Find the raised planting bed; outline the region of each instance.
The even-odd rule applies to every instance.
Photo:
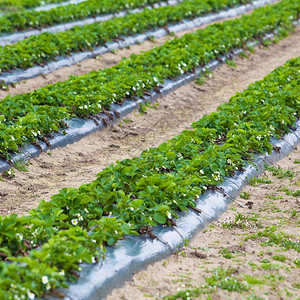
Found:
[[[91,50],[95,47],[107,44],[107,42],[145,32],[166,26],[166,25],[178,22],[185,18],[190,19],[229,7],[231,0],[225,0],[228,4],[218,5],[218,0],[202,2],[204,0],[187,0],[175,6],[167,6],[154,9],[147,9],[138,13],[126,15],[122,17],[110,19],[104,22],[99,22],[82,26],[77,26],[63,32],[53,33],[45,32],[39,35],[30,36],[29,38],[12,45],[7,45],[0,48],[0,53],[1,57],[0,64],[1,72],[3,72],[18,68],[26,69],[36,64],[43,65],[61,55],[70,55],[71,52],[75,52],[87,50]],[[244,0],[238,0],[242,3]]]
[[[73,27],[78,26],[82,27],[83,26],[95,23],[103,22],[109,20],[113,18],[122,17],[126,16],[128,14],[133,14],[141,12],[145,9],[149,9],[151,10],[155,8],[162,7],[170,5],[171,6],[177,5],[179,3],[183,0],[170,0],[167,2],[159,2],[149,5],[143,5],[140,7],[128,10],[117,11],[105,14],[102,14],[92,17],[85,18],[81,20],[75,20],[71,19],[67,22],[59,23],[55,25],[44,27],[34,28],[30,27],[25,29],[22,31],[16,31],[15,33],[3,34],[0,38],[0,46],[4,46],[18,42],[35,35],[39,35],[46,32],[53,33],[63,32],[73,28]],[[112,10],[115,8],[111,8]]]
[[[45,11],[25,11],[7,14],[0,18],[0,22],[1,26],[0,33],[11,33],[15,31],[22,31],[31,28],[41,29],[39,28],[72,21],[84,19],[90,17],[94,17],[99,15],[115,13],[125,10],[138,8],[163,2],[167,4],[167,0],[124,0],[120,1],[114,0],[111,1],[107,0],[104,1],[100,0],[90,0],[75,4],[70,3],[68,6],[61,6]]]
[[[217,13],[204,15],[204,16],[189,20],[182,19],[179,23],[167,25],[165,26],[133,35],[123,36],[111,42],[109,41],[99,46],[94,47],[88,50],[84,49],[78,52],[71,52],[67,55],[55,57],[53,61],[23,69],[18,68],[7,72],[3,72],[0,76],[0,81],[5,83],[2,87],[4,90],[8,84],[12,84],[35,77],[42,74],[49,74],[63,67],[74,65],[86,59],[96,57],[105,53],[143,42],[150,39],[156,39],[171,34],[196,28],[202,25],[211,23],[217,20],[239,16],[246,12],[271,3],[275,0],[258,0],[246,5],[237,6],[233,8],[221,11]],[[50,30],[58,29],[63,25],[59,25],[48,29]],[[20,34],[10,35],[10,38],[14,39],[15,37],[19,37]],[[174,5],[178,3],[177,0],[172,2]]]
[[[65,2],[67,0],[0,0],[0,10],[7,11],[7,12],[11,11],[15,11],[37,7],[42,5],[49,4]]]
[[[78,188],[63,189],[48,202],[41,201],[38,208],[30,211],[30,216],[20,217],[12,215],[0,219],[0,247],[1,251],[0,276],[0,296],[4,299],[23,295],[31,300],[35,296],[47,295],[52,290],[62,286],[66,288],[66,281],[77,281],[82,262],[92,263],[101,262],[105,255],[105,246],[114,244],[119,239],[128,234],[145,234],[156,239],[151,227],[159,224],[175,227],[179,212],[191,209],[199,213],[196,200],[208,190],[217,190],[222,194],[227,192],[217,188],[226,178],[236,176],[238,172],[243,172],[245,166],[255,160],[258,154],[263,154],[285,150],[271,144],[272,139],[281,137],[295,127],[300,116],[299,85],[300,77],[299,73],[300,57],[288,61],[283,67],[275,70],[262,80],[252,84],[243,93],[238,93],[227,103],[220,106],[216,112],[206,116],[192,124],[192,130],[185,130],[181,134],[156,148],[146,150],[138,157],[117,162],[98,173],[96,180],[89,184],[84,184]],[[290,140],[295,144],[299,139],[299,129]]]
[[[0,131],[0,155],[7,159],[11,158],[11,153],[19,151],[20,147],[40,139],[46,141],[52,131],[65,129],[66,125],[63,119],[69,119],[74,116],[85,117],[107,110],[114,103],[121,103],[127,98],[143,97],[152,89],[159,91],[160,85],[165,79],[174,77],[188,72],[199,66],[203,66],[213,59],[225,54],[236,47],[245,47],[247,41],[262,38],[264,34],[277,30],[279,35],[286,35],[288,30],[293,28],[292,22],[297,19],[300,8],[298,1],[285,1],[270,6],[257,9],[251,14],[235,20],[227,21],[221,24],[215,24],[191,34],[186,35],[179,39],[175,39],[166,43],[162,46],[146,52],[140,55],[134,55],[115,66],[101,71],[95,71],[83,76],[72,77],[67,81],[47,86],[31,93],[7,97],[0,102]]]

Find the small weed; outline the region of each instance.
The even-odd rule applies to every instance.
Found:
[[[300,289],[300,283],[292,283],[292,286],[297,289]]]
[[[273,182],[266,176],[262,177],[257,177],[251,178],[249,184],[252,186],[258,186],[260,184],[270,184]]]
[[[254,263],[253,262],[249,262],[248,265],[254,270],[258,268],[258,266]]]
[[[263,269],[266,270],[278,270],[282,268],[281,266],[277,264],[267,263],[263,263],[259,266]]]
[[[208,289],[209,287],[216,288],[220,288],[224,290],[239,292],[248,291],[249,289],[249,285],[240,279],[232,275],[236,272],[235,271],[234,269],[227,269],[217,268],[217,269],[213,271],[213,275],[209,278],[205,278],[206,283],[208,284]]]
[[[133,121],[129,118],[123,118],[123,120],[122,118],[123,122],[127,124],[132,122]]]
[[[213,271],[213,276],[205,278],[206,284],[202,285],[202,287],[198,288],[182,290],[172,296],[162,298],[166,300],[171,300],[180,299],[185,300],[192,299],[197,297],[201,294],[210,294],[218,289],[218,288],[232,292],[232,291],[236,292],[240,292],[249,291],[250,287],[247,281],[240,279],[232,275],[236,272],[234,269],[226,269],[218,268]]]
[[[155,37],[153,35],[149,35],[151,36],[148,36],[149,41],[154,42],[155,41]]]
[[[233,255],[228,249],[224,248],[218,252],[221,254],[222,254],[223,257],[227,259],[231,259],[233,256]]]
[[[2,175],[3,178],[11,179],[15,177],[15,173],[13,169],[11,169],[13,168],[9,169],[3,172]]]
[[[288,178],[290,179],[294,178],[295,174],[292,171],[280,168],[281,167],[275,168],[277,167],[265,165],[266,170],[272,172],[272,175],[280,179]]]
[[[240,55],[240,57],[245,58],[249,58],[249,54],[248,56],[245,52],[241,52]]]
[[[287,234],[282,232],[277,232],[277,228],[274,224],[273,226],[265,228],[265,230],[245,237],[246,242],[249,239],[256,239],[264,237],[266,240],[265,242],[261,243],[261,245],[266,246],[270,246],[277,245],[287,250],[292,249],[298,251],[296,252],[300,252],[300,242],[292,240],[293,236]]]
[[[185,254],[187,253],[182,250],[180,253],[182,257],[186,257],[187,255]]]
[[[153,109],[157,109],[157,106],[159,106],[159,103],[158,102],[152,103],[150,101],[146,101],[145,104],[140,104],[139,111],[139,112],[141,115],[145,115],[147,113],[147,109],[149,108]]]
[[[232,67],[236,67],[236,65],[234,61],[232,60],[230,60],[226,58],[226,61],[225,61],[227,65],[231,66]]]
[[[7,90],[5,91],[9,90],[9,86],[6,84],[5,83],[2,79],[0,82],[0,88],[3,90]]]
[[[255,295],[249,295],[249,297],[248,295],[246,299],[249,300],[264,300],[266,299],[259,296]]]
[[[273,258],[274,260],[282,262],[286,261],[287,259],[284,255],[278,254],[276,255],[274,255]]]
[[[290,211],[291,215],[291,219],[292,218],[296,217],[299,212],[300,211],[298,211],[294,209],[292,209],[291,213]]]
[[[242,192],[240,195],[240,197],[246,200],[250,199],[250,194],[246,192]]]
[[[207,78],[204,76],[203,76],[199,77],[199,78],[195,80],[196,84],[201,85],[203,85],[206,81]]]
[[[245,274],[244,277],[244,279],[248,284],[253,285],[263,284],[264,282],[264,280],[262,279],[257,278],[257,277]]]
[[[298,257],[294,262],[296,266],[296,267],[300,268],[300,260]]]
[[[13,166],[18,170],[21,171],[25,172],[29,172],[29,169],[28,171],[27,167],[29,163],[28,162],[16,161]]]
[[[295,159],[294,162],[294,164],[300,164],[300,159]]]
[[[251,228],[261,228],[263,227],[261,223],[258,218],[258,214],[254,213],[250,213],[252,214],[246,216],[240,213],[237,213],[235,216],[235,220],[231,222],[221,224],[225,228],[233,229],[231,228],[238,228],[242,229]]]
[[[284,188],[280,188],[278,191],[286,192],[284,193],[287,195],[292,196],[298,198],[296,197],[300,197],[300,190],[295,191],[291,190],[286,187],[282,187]]]
[[[254,47],[252,46],[248,46],[248,51],[252,53],[254,53]]]
[[[147,112],[146,113],[147,109],[147,106],[143,104],[140,104],[139,111],[139,112],[141,115],[145,115]]]
[[[269,274],[264,274],[263,277],[267,279],[271,282],[275,283],[275,285],[278,281],[282,281],[286,278],[284,277],[279,275]]]
[[[266,195],[266,197],[270,199],[275,200],[283,199],[284,198],[280,195],[276,196],[269,195]]]

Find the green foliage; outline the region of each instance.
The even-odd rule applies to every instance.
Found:
[[[223,257],[227,259],[231,259],[233,256],[233,255],[228,249],[224,248],[218,252],[221,254],[222,254]]]
[[[163,27],[171,23],[176,23],[183,19],[191,19],[212,12],[216,6],[216,11],[228,7],[232,1],[230,0],[225,0],[223,4],[217,0],[186,0],[177,5],[157,8],[152,10],[146,9],[141,12],[111,19],[106,21],[82,26],[76,26],[69,30],[63,32],[53,33],[46,32],[36,36],[35,35],[11,45],[0,47],[0,73],[17,68],[26,69],[35,65],[42,65],[49,61],[53,60],[60,55],[68,55],[72,52],[90,50],[94,47],[104,45],[108,42],[128,36],[146,32],[146,31]],[[138,0],[116,1],[115,6],[110,3],[112,1],[94,0],[93,8],[98,12],[101,12],[101,6],[104,5],[103,11],[112,12],[118,11],[120,7],[124,7],[129,4],[138,7],[152,1],[146,0],[142,1]],[[15,15],[0,17],[0,31],[14,30],[18,19],[21,18],[22,29],[26,29],[29,25],[25,23],[24,16]],[[52,10],[51,11],[33,12],[27,12],[22,14],[46,14],[44,22],[49,22],[44,25],[50,25],[48,16]],[[92,4],[84,2],[77,4],[81,17],[86,10],[86,6]],[[65,12],[66,6],[58,8],[63,11],[59,21],[61,23],[66,16]],[[41,25],[39,20],[33,21],[31,15],[28,22],[35,24],[38,28]],[[9,19],[13,25],[9,28]],[[70,15],[75,16],[72,10]],[[4,24],[1,27],[1,19]],[[236,2],[246,2],[242,0]],[[149,40],[153,39],[150,35]],[[159,0],[153,2],[160,2]]]
[[[241,213],[237,213],[235,216],[235,220],[231,222],[226,222],[222,223],[222,226],[225,228],[233,229],[234,228],[246,229],[247,228],[261,228],[262,226],[261,222],[260,221],[258,218],[258,214],[254,213],[248,214],[249,215],[244,215]]]
[[[298,198],[296,197],[300,197],[300,190],[295,191],[291,190],[286,187],[282,187],[284,188],[281,188],[277,191],[282,191],[286,193],[286,195],[288,195]]]
[[[287,259],[284,255],[280,254],[276,254],[278,255],[274,255],[273,258],[274,260],[282,262],[286,261]]]
[[[240,195],[240,197],[246,200],[250,199],[250,194],[247,192],[242,192]]]
[[[205,283],[201,288],[188,289],[179,291],[179,292],[172,296],[167,297],[163,297],[163,299],[168,300],[174,300],[178,299],[187,300],[195,298],[202,294],[211,294],[219,288],[225,290],[232,292],[237,292],[241,293],[250,289],[247,279],[243,280],[233,275],[236,271],[233,269],[228,269],[218,268],[213,271],[212,276],[205,278],[206,285]]]
[[[262,231],[255,234],[249,235],[251,236],[246,237],[246,240],[251,239],[256,239],[264,237],[265,239],[264,238],[265,241],[261,244],[265,246],[270,246],[277,245],[287,250],[292,249],[298,251],[296,252],[300,252],[300,242],[296,240],[293,240],[294,237],[287,234],[283,232],[277,232],[277,227],[275,226],[271,226],[266,228]]]
[[[33,209],[28,217],[7,216],[0,219],[0,298],[9,299],[16,295],[28,297],[33,294],[40,297],[49,290],[66,285],[67,280],[73,281],[78,278],[81,262],[94,263],[105,256],[105,246],[113,244],[125,235],[149,232],[151,226],[159,224],[170,225],[178,213],[196,205],[195,200],[208,188],[212,188],[245,166],[246,161],[252,161],[257,153],[270,153],[273,149],[269,142],[272,136],[279,137],[289,130],[299,115],[299,103],[298,99],[300,58],[296,58],[274,71],[262,80],[251,85],[243,92],[237,94],[211,114],[192,124],[192,129],[184,131],[179,135],[155,148],[147,149],[138,157],[117,162],[101,171],[93,182],[74,188],[64,188],[48,202],[42,200],[37,209]],[[201,62],[196,45],[209,34],[212,49],[220,49],[221,37],[230,32],[233,45],[245,23],[235,20],[228,23],[213,25],[207,29],[169,42],[142,55],[134,55],[113,68],[91,73],[82,77],[72,77],[69,81],[46,87],[32,93],[7,98],[1,101],[0,130],[0,143],[3,155],[7,154],[3,149],[14,150],[18,148],[17,140],[24,142],[28,138],[32,141],[59,126],[62,118],[70,113],[85,111],[79,116],[99,111],[92,105],[107,105],[125,96],[141,96],[144,91],[156,86],[171,74],[178,75]],[[233,271],[218,269],[212,277],[206,279],[207,285],[232,291],[248,290],[248,285],[233,276]],[[268,234],[269,242],[299,250],[299,243],[273,231],[264,231],[260,235]],[[240,226],[252,219],[257,227],[256,215],[245,218],[241,215],[237,221]],[[209,61],[212,57],[203,51],[204,62]],[[264,8],[252,15],[257,25],[258,12],[263,13]],[[242,19],[247,25],[251,15]],[[219,34],[219,38],[211,39],[212,34]],[[220,27],[221,31],[214,31]],[[252,25],[251,32],[255,31]]]
[[[53,3],[58,3],[66,1],[64,0],[0,0],[0,10],[6,11],[8,12],[13,11],[17,11],[32,8],[46,4]]]
[[[15,173],[13,169],[11,169],[13,168],[9,169],[3,172],[3,175],[2,173],[3,178],[6,178],[11,179],[15,177]]]
[[[291,170],[287,170],[283,169],[278,166],[277,168],[274,166],[265,165],[266,170],[272,172],[272,175],[280,179],[288,178],[290,179],[294,178],[295,174]]]
[[[236,65],[234,61],[232,60],[230,60],[226,58],[226,64],[232,67],[236,67]]]
[[[277,28],[278,24],[290,28],[300,9],[299,1],[294,0],[290,1],[284,0],[276,4],[255,10],[252,14],[244,16],[240,19],[230,20],[220,24],[213,24],[204,29],[167,42],[163,45],[139,55],[133,55],[129,58],[124,60],[114,67],[92,72],[82,76],[72,76],[69,80],[44,87],[30,93],[7,97],[0,102],[0,157],[9,158],[12,152],[16,152],[23,146],[39,139],[51,132],[64,129],[66,125],[63,119],[69,119],[74,116],[84,117],[97,113],[107,108],[113,103],[122,101],[126,98],[141,97],[150,90],[158,87],[166,78],[178,76],[192,70],[198,66],[204,64],[235,47],[242,47],[246,41],[251,40]],[[269,94],[261,91],[261,100],[257,94],[251,101],[245,101],[237,113],[234,101],[230,102],[230,113],[236,114],[235,119],[229,118],[234,123],[249,120],[253,121],[235,129],[238,134],[231,133],[227,138],[240,144],[242,149],[246,146],[244,136],[252,135],[247,147],[257,147],[256,152],[269,152],[271,147],[268,141],[271,136],[278,137],[288,131],[287,125],[293,125],[299,113],[299,103],[297,99],[297,91],[290,91],[298,81],[296,67],[298,59],[290,61],[290,70],[281,78],[277,76],[277,82],[269,81]],[[14,52],[24,54],[26,60],[16,59],[10,52],[9,57],[14,64],[23,60],[27,66],[30,57],[40,57],[40,62],[44,61],[45,57],[39,55],[36,48],[27,45],[26,50],[34,49],[32,55],[27,54],[22,50]],[[269,119],[268,126],[255,125],[257,116],[250,110],[258,105],[264,110],[265,118]],[[75,28],[71,36],[70,43],[78,45],[82,39],[74,33],[82,28]],[[66,53],[72,50],[65,39],[60,39],[60,49],[65,49]],[[87,37],[93,39],[96,35],[84,33],[84,44]],[[283,97],[283,93],[290,93],[291,101]],[[47,47],[54,47],[55,43],[47,40]],[[46,51],[51,55],[57,50],[51,48]],[[218,164],[212,164],[214,171],[218,170]],[[39,35],[38,49],[42,49],[41,42]],[[220,123],[220,135],[224,126]],[[231,124],[224,119],[223,124]],[[284,92],[279,88],[285,85]],[[9,49],[15,45],[5,47]],[[215,133],[212,128],[212,137]],[[152,19],[147,16],[147,21]],[[209,117],[205,122],[210,122]],[[268,14],[268,18],[262,17]],[[139,18],[139,24],[143,24]],[[270,109],[266,110],[268,104]]]
[[[266,176],[262,176],[264,177],[257,177],[251,178],[249,184],[253,186],[258,186],[258,184],[270,184],[273,182]]]
[[[27,168],[28,164],[28,162],[27,162],[18,161],[14,162],[14,168],[15,168],[20,171],[27,172],[29,172]]]
[[[138,8],[142,8],[147,5],[150,5],[161,2],[165,0],[90,0],[75,4],[71,4],[64,6],[57,7],[47,11],[24,10],[21,5],[16,5],[16,2],[24,2],[24,0],[0,0],[0,10],[2,9],[11,12],[1,17],[0,16],[1,33],[6,33],[25,30],[29,28],[34,28],[41,29],[39,28],[72,21],[113,13],[117,13],[122,10],[128,10]],[[41,0],[25,0],[27,5],[23,7],[27,8],[35,6],[42,2]],[[46,0],[45,2],[62,2],[66,0]]]

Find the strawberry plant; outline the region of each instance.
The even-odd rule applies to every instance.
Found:
[[[81,262],[94,263],[104,258],[106,245],[112,245],[126,234],[151,234],[151,227],[158,224],[176,226],[177,213],[196,206],[196,199],[208,189],[213,189],[226,178],[242,170],[247,160],[251,163],[255,158],[255,154],[272,152],[273,148],[270,142],[272,137],[280,138],[293,127],[300,116],[299,94],[300,90],[300,57],[288,61],[284,66],[275,70],[262,80],[252,84],[244,91],[233,96],[228,103],[222,104],[215,113],[205,116],[179,135],[155,148],[148,149],[138,157],[117,162],[109,166],[99,173],[94,181],[76,188],[65,188],[51,198],[50,202],[41,201],[37,209],[30,210],[30,216],[20,217],[13,215],[0,218],[0,296],[4,299],[12,299],[17,296],[22,299],[32,299],[36,296],[41,297],[59,287],[67,287],[67,281],[76,281],[79,276]]]

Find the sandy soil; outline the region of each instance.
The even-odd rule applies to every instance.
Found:
[[[246,208],[242,208],[235,203],[230,206],[228,211],[223,214],[218,223],[211,224],[206,230],[200,232],[191,243],[167,259],[150,266],[145,270],[135,274],[132,280],[126,283],[123,288],[114,290],[107,300],[126,299],[160,299],[164,296],[172,296],[183,290],[184,297],[173,297],[172,299],[281,299],[299,299],[300,295],[300,236],[299,232],[300,220],[300,148],[279,162],[282,171],[279,176],[275,176],[269,171],[265,172],[264,179],[270,179],[273,183],[257,183],[246,187],[237,201],[244,204]],[[295,248],[288,250],[277,243],[267,246],[262,244],[269,240],[268,236],[250,239],[248,238],[273,226],[276,230],[275,234],[282,232],[286,234],[285,242],[294,242]],[[232,269],[233,276],[226,275],[222,281],[218,279],[209,285],[213,286],[222,283],[222,287],[217,287],[210,290],[212,294],[193,294],[193,289],[199,287],[204,291],[205,279],[215,274],[217,268],[224,270]],[[250,290],[242,292],[230,292],[225,288],[231,279],[231,287],[237,287],[237,283],[233,281],[235,279],[245,287],[249,286]],[[298,191],[298,195],[290,196],[279,190],[286,187],[293,192]],[[291,180],[283,171],[291,170],[295,174]],[[298,267],[294,261],[298,260]],[[218,274],[222,274],[219,269]]]
[[[115,161],[137,156],[144,150],[150,147],[154,147],[178,134],[183,130],[189,128],[191,123],[212,112],[222,103],[226,101],[237,92],[243,90],[251,83],[262,78],[274,69],[281,65],[289,59],[300,55],[300,29],[296,33],[277,44],[271,45],[268,49],[262,48],[257,48],[255,53],[250,55],[249,59],[238,58],[236,61],[237,67],[233,68],[225,65],[216,70],[208,81],[200,86],[194,82],[182,87],[158,101],[160,105],[153,109],[148,109],[145,117],[135,111],[126,117],[127,124],[123,121],[102,131],[93,134],[72,145],[46,153],[31,161],[28,167],[28,173],[15,170],[16,178],[6,180],[0,184],[0,215],[6,215],[11,213],[26,214],[31,209],[36,207],[41,199],[50,200],[50,197],[64,187],[78,187],[83,183],[91,182],[102,169]]]
[[[223,19],[188,30],[176,33],[174,36],[167,36],[151,41],[146,41],[138,45],[133,45],[128,48],[121,49],[113,53],[110,52],[94,58],[84,60],[78,64],[62,68],[52,73],[45,75],[41,75],[34,78],[23,81],[14,86],[10,86],[9,90],[0,90],[0,100],[7,96],[30,92],[39,88],[61,81],[68,80],[70,75],[83,75],[92,71],[107,68],[117,64],[121,61],[123,57],[128,58],[132,54],[138,54],[144,51],[146,51],[163,44],[168,40],[172,40],[175,36],[180,37],[187,33],[195,32],[197,30],[202,29],[212,24],[223,22],[227,20],[238,18],[239,17],[227,18]],[[253,11],[250,10],[244,14],[249,14]]]

